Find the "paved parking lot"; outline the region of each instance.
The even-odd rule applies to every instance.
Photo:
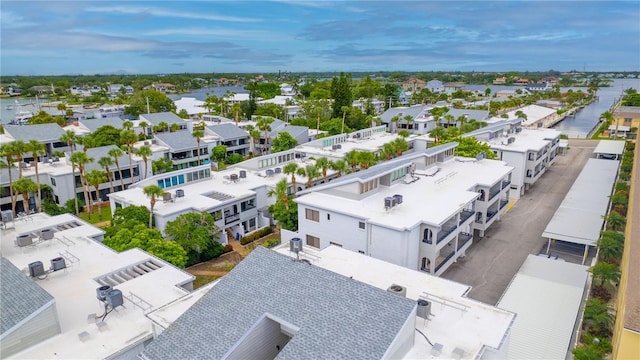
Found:
[[[570,140],[568,154],[559,156],[556,162],[527,193],[488,230],[483,239],[475,240],[467,252],[467,256],[450,267],[441,277],[472,286],[469,297],[489,304],[496,304],[506,288],[529,254],[537,254],[547,241],[541,235],[557,209],[593,151],[599,141],[593,140]]]

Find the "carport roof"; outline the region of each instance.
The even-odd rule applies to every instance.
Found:
[[[593,152],[596,154],[613,154],[620,155],[623,153],[625,145],[625,141],[615,140],[601,140],[596,147]]]
[[[609,203],[609,198],[616,178],[619,161],[615,160],[589,159],[544,231],[542,237],[586,245],[595,246],[600,234]]]

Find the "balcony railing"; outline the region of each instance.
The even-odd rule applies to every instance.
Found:
[[[226,225],[233,222],[238,221],[240,217],[239,214],[235,214],[231,215],[225,216],[225,225]]]
[[[506,188],[507,187],[511,184],[511,181],[509,180],[506,180],[502,181],[502,189]]]
[[[454,231],[458,228],[454,224],[453,226],[445,224],[438,233],[437,240],[437,244],[441,243],[444,239]]]
[[[436,266],[435,270],[436,274],[442,267],[444,265],[455,255],[455,252],[453,250],[452,252],[442,259],[442,261]]]
[[[510,202],[507,200],[501,200],[499,206],[500,209],[502,209]]]
[[[496,189],[498,190],[492,191],[490,192],[489,197],[489,201],[493,200],[500,192],[501,189]]]
[[[472,210],[468,210],[464,209],[460,214],[460,219],[459,224],[462,224],[475,214],[476,213]]]
[[[465,232],[461,232],[458,236],[458,246],[457,250],[459,250],[470,241],[472,240],[473,236],[470,234]]]
[[[487,217],[486,222],[488,222],[494,217],[497,215],[498,211],[488,211],[487,213]]]
[[[255,208],[256,207],[255,204],[243,204],[245,205],[241,205],[241,210],[242,212],[250,210]]]
[[[541,170],[537,170],[536,172],[535,170],[534,177],[537,177],[540,173]]]

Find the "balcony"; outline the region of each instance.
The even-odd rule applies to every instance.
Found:
[[[447,223],[443,224],[441,228],[438,232],[437,239],[437,244],[441,243],[442,241],[454,231],[458,228],[457,224],[455,222],[449,221]]]
[[[508,205],[509,201],[507,200],[500,200],[499,209],[502,209]]]
[[[234,214],[230,215],[225,215],[225,225],[227,225],[231,223],[239,220],[240,218],[239,214]]]
[[[460,214],[460,219],[459,224],[463,224],[465,222],[476,213],[474,212],[476,211],[464,209]]]
[[[456,252],[452,251],[447,255],[442,257],[443,256],[439,256],[438,259],[436,259],[437,264],[435,269],[435,273],[436,273],[456,254],[454,253]]]
[[[504,189],[507,187],[511,184],[511,181],[509,180],[504,180],[503,179],[501,188]]]
[[[535,177],[536,177],[540,174],[541,170],[540,171],[539,169],[535,171],[534,176]]]
[[[457,249],[458,251],[470,241],[471,241],[473,237],[472,234],[471,234],[464,232],[460,232],[458,236],[458,245]]]
[[[489,197],[489,201],[493,200],[500,192],[501,190],[499,187],[498,189],[490,191]]]
[[[251,203],[244,203],[242,204],[241,205],[241,211],[243,212],[256,208],[255,204]]]
[[[487,213],[487,217],[486,222],[489,222],[491,219],[497,215],[498,211],[493,211],[489,210]]]

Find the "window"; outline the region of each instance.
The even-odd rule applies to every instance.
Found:
[[[330,215],[331,214],[327,213],[327,220],[330,220]]]
[[[51,181],[52,186],[56,186],[56,182],[55,178],[51,177],[53,178],[50,179]]]
[[[391,181],[395,181],[402,178],[406,175],[407,171],[407,168],[405,167],[394,171],[393,172],[391,176]]]
[[[359,227],[359,229],[363,229],[364,231],[365,227],[365,222],[360,221],[358,225]]]
[[[338,246],[339,247],[343,247],[342,244],[337,243],[333,242],[330,242],[330,245]]]
[[[362,184],[360,184],[360,194],[365,193],[378,187],[378,179],[373,179],[375,180],[371,180]]]
[[[307,235],[306,238],[306,243],[309,247],[310,246],[317,248],[320,248],[320,239],[317,237],[311,235]]]
[[[528,160],[534,160],[534,154],[533,152],[529,152],[528,155]]]
[[[317,222],[319,222],[319,211],[308,209],[305,210],[306,219]]]
[[[625,125],[630,125],[632,121],[632,119],[630,118],[624,118],[624,121]]]

